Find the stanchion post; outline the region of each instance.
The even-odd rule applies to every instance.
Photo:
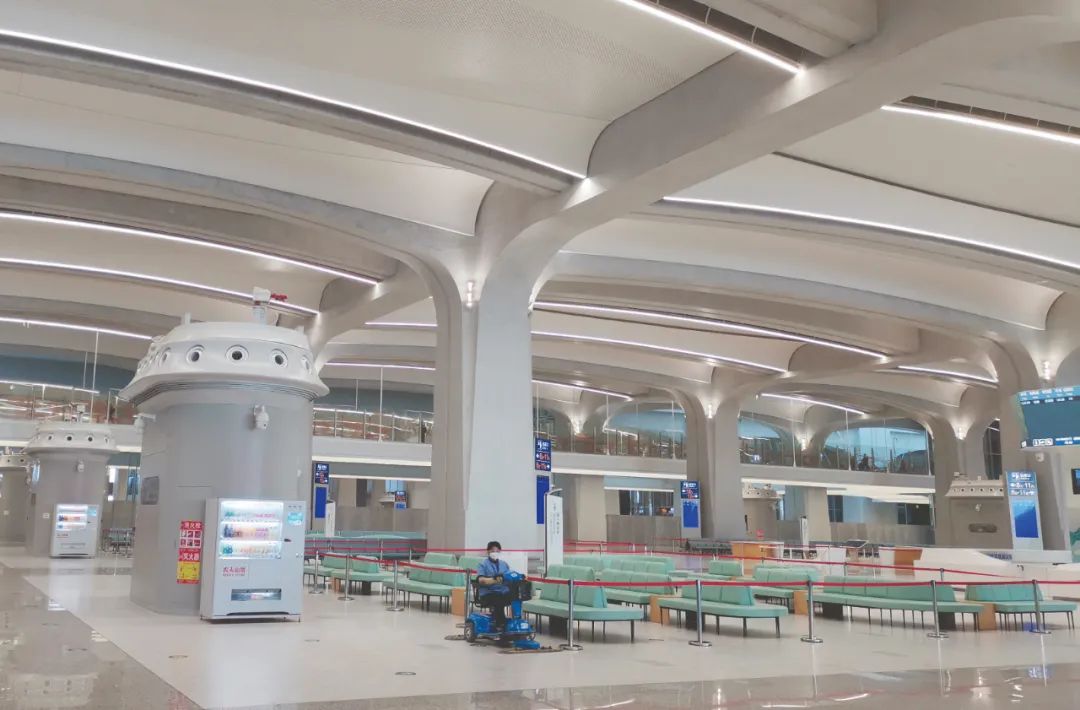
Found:
[[[313,584],[309,594],[323,594],[325,590],[319,585],[319,560],[320,558],[318,549],[316,547],[315,552],[315,563],[313,579]]]
[[[807,602],[808,624],[808,634],[800,639],[803,642],[814,644],[818,644],[822,643],[822,639],[815,636],[814,626],[815,618],[813,591],[813,584],[811,580],[807,580]]]
[[[351,584],[351,555],[346,551],[345,557],[346,561],[345,568],[344,590],[342,596],[338,597],[338,600],[343,601],[350,601],[354,599],[349,595]]]
[[[379,559],[381,563],[384,559],[384,542],[381,538],[379,541]]]
[[[560,645],[560,649],[566,651],[579,651],[584,648],[580,645],[575,643],[574,630],[574,623],[575,589],[574,580],[567,580],[568,590],[568,607],[567,630],[567,643]]]
[[[1031,633],[1042,635],[1049,635],[1051,632],[1046,628],[1045,617],[1041,610],[1040,590],[1038,581],[1033,578],[1032,582],[1034,598],[1035,618],[1035,625]]]
[[[399,612],[404,611],[404,607],[399,604],[399,597],[398,578],[399,574],[398,565],[396,558],[393,562],[393,581],[391,605],[385,610],[393,612]]]
[[[703,640],[703,622],[702,595],[702,581],[700,578],[695,580],[696,604],[696,622],[697,638],[688,642],[690,645],[698,647],[712,647],[711,642]]]
[[[942,582],[946,581],[945,580],[945,569],[943,568],[939,568],[939,580]]]
[[[932,597],[932,611],[934,619],[934,630],[926,635],[934,639],[944,639],[949,638],[947,634],[941,631],[940,626],[940,618],[938,605],[937,580],[930,580],[930,584]]]

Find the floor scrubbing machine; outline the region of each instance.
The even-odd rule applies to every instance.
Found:
[[[479,595],[480,588],[477,580],[472,577],[471,582],[474,609],[467,617],[464,627],[464,639],[471,643],[481,640],[494,641],[498,646],[510,647],[516,650],[540,650],[540,644],[535,641],[535,632],[531,625],[523,618],[522,601],[533,598],[531,584],[524,575],[516,572],[509,572],[503,576],[503,583],[509,588],[512,599],[510,606],[511,612],[507,619],[505,628],[497,631],[490,611],[484,611],[484,599]]]

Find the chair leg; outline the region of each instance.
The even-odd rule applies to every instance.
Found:
[[[634,643],[635,641],[635,623],[632,619],[630,622],[630,628],[631,642]]]
[[[605,643],[606,641],[606,621],[602,623],[602,639]]]
[[[592,622],[591,623],[591,641],[595,643],[595,621],[594,621]]]
[[[743,636],[746,637],[747,635],[747,619],[744,618],[742,621],[743,629]]]
[[[774,618],[775,623],[776,635],[779,639],[780,635],[780,621],[779,617]]]

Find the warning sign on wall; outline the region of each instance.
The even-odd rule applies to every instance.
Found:
[[[180,525],[180,533],[177,563],[177,584],[199,584],[201,576],[201,561],[203,526],[203,521],[193,520],[181,520]]]

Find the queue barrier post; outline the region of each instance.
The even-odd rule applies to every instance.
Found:
[[[934,639],[944,639],[949,638],[947,634],[941,631],[940,626],[940,620],[937,589],[938,580],[930,580],[930,585],[932,597],[932,610],[934,622],[934,630],[926,635]]]
[[[560,645],[560,649],[566,651],[578,651],[583,650],[582,646],[575,643],[574,630],[574,604],[575,590],[574,579],[567,580],[568,588],[568,607],[567,630],[567,642]]]
[[[1042,635],[1051,635],[1050,630],[1046,628],[1045,617],[1041,610],[1040,590],[1038,581],[1033,578],[1032,582],[1034,598],[1035,616],[1035,623],[1031,633]]]
[[[712,647],[711,642],[703,640],[703,621],[702,598],[702,579],[695,579],[696,603],[696,615],[697,639],[689,641],[689,645],[700,647]]]
[[[391,604],[386,609],[387,611],[394,612],[399,612],[404,611],[404,607],[399,604],[399,596],[398,579],[399,575],[398,562],[395,558],[393,562],[393,582]]]
[[[939,568],[939,580],[942,582],[946,581],[945,580],[945,569],[943,568]]]
[[[315,562],[312,589],[310,589],[309,594],[315,595],[324,593],[325,591],[319,584],[319,564],[320,556],[317,547],[315,550]]]
[[[807,603],[808,625],[808,634],[800,639],[803,643],[819,644],[824,641],[820,638],[815,636],[814,629],[815,615],[813,593],[813,582],[808,579],[806,584],[807,586]]]
[[[345,557],[346,561],[345,565],[344,586],[344,590],[342,596],[338,597],[338,601],[351,601],[354,599],[349,595],[351,584],[351,555],[346,551]]]

